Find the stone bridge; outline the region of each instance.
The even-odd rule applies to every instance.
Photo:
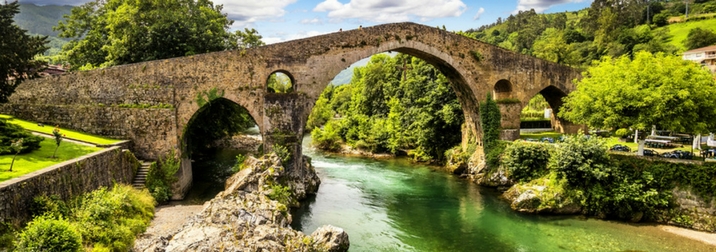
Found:
[[[301,142],[306,120],[319,95],[335,76],[356,61],[379,53],[393,51],[414,55],[434,65],[450,80],[463,109],[467,127],[478,138],[482,136],[479,120],[479,102],[491,91],[500,102],[503,113],[503,129],[519,129],[519,112],[535,94],[541,93],[556,112],[561,105],[561,98],[575,88],[572,81],[581,77],[575,69],[509,51],[450,32],[414,23],[396,23],[328,34],[245,50],[226,51],[125,65],[89,71],[76,72],[24,82],[10,98],[10,103],[0,105],[0,111],[20,118],[97,134],[132,140],[132,149],[139,158],[155,159],[175,149],[183,151],[183,132],[200,109],[196,101],[196,96],[213,89],[224,91],[224,98],[245,107],[258,124],[267,150],[276,142],[289,147],[294,157],[302,157]],[[289,76],[294,86],[294,92],[286,94],[268,93],[266,88],[268,76],[278,71]],[[179,176],[184,189],[188,188],[192,178],[190,164],[186,158]],[[552,120],[559,131],[573,131],[578,127],[557,119]],[[292,158],[292,165],[300,164],[301,158]]]

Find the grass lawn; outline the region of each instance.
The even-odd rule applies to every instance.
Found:
[[[62,134],[66,134],[66,138],[78,140],[85,142],[102,145],[107,145],[117,143],[121,141],[119,140],[112,139],[99,136],[96,136],[67,129],[60,128]],[[46,125],[43,127],[39,126],[35,123],[18,119],[13,118],[12,116],[0,114],[0,119],[7,119],[8,122],[19,125],[27,130],[39,132],[52,135],[52,132],[55,127],[50,125]]]
[[[669,32],[672,38],[670,43],[683,51],[687,51],[683,43],[685,41],[688,34],[691,29],[696,28],[700,28],[716,32],[716,19],[705,19],[707,20],[687,21],[689,22],[676,23],[668,25]]]
[[[65,141],[61,143],[56,155],[59,158],[50,158],[55,150],[56,145],[54,139],[46,138],[40,144],[41,148],[30,153],[18,155],[13,166],[13,171],[9,172],[10,165],[12,161],[13,155],[0,155],[0,182],[21,176],[50,166],[62,162],[88,154],[102,149],[102,148],[72,143]]]

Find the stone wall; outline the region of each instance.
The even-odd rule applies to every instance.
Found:
[[[58,125],[62,127],[98,135],[121,139],[131,139],[130,148],[139,158],[155,160],[162,155],[169,152],[171,148],[177,146],[177,136],[175,128],[175,114],[173,109],[165,108],[133,108],[105,107],[94,105],[51,105],[17,104],[10,103],[0,105],[0,113],[12,115],[17,118],[42,123],[53,126]]]
[[[501,129],[520,129],[520,119],[522,108],[521,103],[497,103],[500,110],[501,116]]]
[[[130,184],[139,165],[138,161],[130,151],[122,150],[118,147],[114,147],[71,160],[13,179],[0,183],[0,222],[11,222],[17,224],[29,221],[30,217],[29,211],[34,197],[41,195],[56,195],[65,200],[100,187],[108,187],[116,183]]]

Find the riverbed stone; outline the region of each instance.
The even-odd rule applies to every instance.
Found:
[[[320,227],[311,237],[290,228],[291,216],[286,205],[267,197],[271,192],[271,187],[282,180],[292,180],[296,177],[287,176],[278,157],[274,153],[258,159],[251,157],[247,158],[243,169],[227,180],[226,190],[220,193],[213,199],[205,203],[203,210],[192,217],[179,229],[164,237],[159,237],[147,247],[135,247],[133,251],[324,251],[347,251],[349,246],[348,235],[342,229],[330,226]],[[303,186],[304,192],[317,186],[318,182],[311,179],[318,178],[311,166],[303,168],[308,179],[294,181],[293,186],[309,180],[312,184]]]

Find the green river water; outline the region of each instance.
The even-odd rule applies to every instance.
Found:
[[[318,152],[310,148],[304,140],[304,154],[311,157],[322,182],[316,197],[310,197],[300,208],[293,211],[293,228],[309,234],[322,225],[329,224],[343,228],[350,236],[350,251],[716,251],[715,247],[666,232],[654,225],[636,225],[578,217],[525,215],[512,211],[495,190],[478,186],[465,180],[427,166],[411,163],[405,159],[382,160],[334,155]],[[229,170],[236,152],[219,151],[215,158],[207,158],[195,164],[195,172],[206,173],[208,169]],[[189,201],[210,197],[224,186],[214,188],[210,185],[223,185],[220,176],[204,177],[205,182],[198,181],[191,193]],[[207,161],[212,168],[201,168]]]

